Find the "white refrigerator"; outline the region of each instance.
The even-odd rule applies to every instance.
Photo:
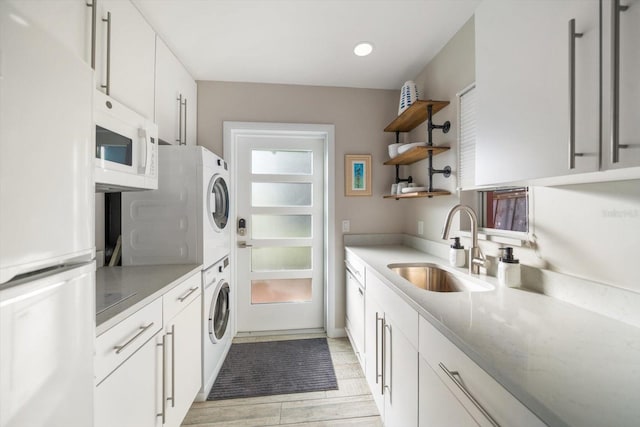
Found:
[[[93,426],[93,396],[94,392],[93,359],[95,336],[95,272],[92,96],[93,90],[93,72],[87,64],[3,0],[0,4],[0,427],[81,427]]]

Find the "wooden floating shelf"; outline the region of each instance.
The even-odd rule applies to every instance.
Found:
[[[384,165],[408,165],[427,158],[429,156],[429,152],[431,152],[435,155],[448,151],[450,147],[421,146],[420,146],[411,149],[391,159],[384,162]]]
[[[451,193],[447,191],[441,190],[434,190],[436,191],[429,192],[423,191],[425,192],[419,192],[409,193],[384,195],[383,198],[393,198],[398,199],[419,198],[450,195]]]
[[[409,132],[425,121],[428,117],[427,106],[432,105],[432,114],[436,113],[448,105],[450,101],[417,100],[408,108],[404,111],[383,130],[386,132]]]

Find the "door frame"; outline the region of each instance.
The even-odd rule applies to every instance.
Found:
[[[236,279],[237,275],[235,261],[237,257],[237,227],[235,174],[237,160],[235,154],[236,140],[237,136],[254,135],[262,135],[272,133],[289,133],[293,135],[310,136],[324,139],[324,212],[323,216],[324,230],[324,243],[323,248],[324,266],[324,327],[328,337],[339,337],[345,334],[343,328],[336,328],[335,309],[336,293],[336,277],[335,256],[331,256],[331,252],[335,247],[335,126],[326,124],[308,124],[286,123],[223,121],[223,147],[224,159],[228,163],[230,172],[229,189],[231,201],[230,206],[230,217],[233,223],[231,232],[231,277],[232,283],[237,283]],[[237,292],[233,292],[233,306],[234,326],[233,335],[237,334],[237,299]],[[286,333],[285,330],[278,333]]]

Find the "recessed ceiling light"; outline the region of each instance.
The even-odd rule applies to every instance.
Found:
[[[363,57],[368,55],[372,52],[373,48],[372,44],[368,42],[361,42],[356,45],[354,49],[354,53],[355,55]]]

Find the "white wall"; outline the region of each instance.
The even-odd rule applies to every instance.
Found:
[[[637,268],[640,237],[640,180],[554,187],[531,187],[533,214],[531,225],[536,241],[536,249],[515,248],[516,256],[525,264],[544,268],[640,292],[640,274]],[[447,119],[452,120],[452,132],[446,135],[436,131],[436,145],[443,142],[451,143],[452,149],[447,155],[434,157],[434,166],[440,168],[447,163],[455,169],[457,145],[457,116],[456,94],[473,82],[475,73],[474,24],[471,19],[415,79],[421,93],[426,98],[448,100],[452,103],[434,117],[434,122],[438,124]],[[425,238],[439,241],[443,222],[448,210],[460,200],[456,195],[431,199],[410,200],[406,205],[404,233],[415,234],[418,219],[425,221]],[[421,181],[426,175],[426,160],[412,166],[412,174]],[[455,179],[444,180],[441,176],[435,176],[435,187],[453,190],[455,186]],[[483,251],[490,255],[498,256],[498,245],[482,242]],[[415,141],[425,137],[424,129],[418,129],[410,135]]]
[[[333,251],[337,275],[329,279],[335,282],[335,325],[339,328],[344,327],[344,281],[343,264],[344,256],[341,223],[345,218],[351,220],[351,233],[396,233],[402,231],[403,204],[382,198],[383,194],[388,193],[394,176],[393,168],[381,165],[387,158],[387,144],[392,143],[395,135],[383,133],[384,127],[396,117],[399,91],[286,85],[198,81],[198,144],[206,147],[218,154],[223,156],[223,121],[335,124],[335,247]],[[344,154],[372,154],[373,197],[344,197]]]

